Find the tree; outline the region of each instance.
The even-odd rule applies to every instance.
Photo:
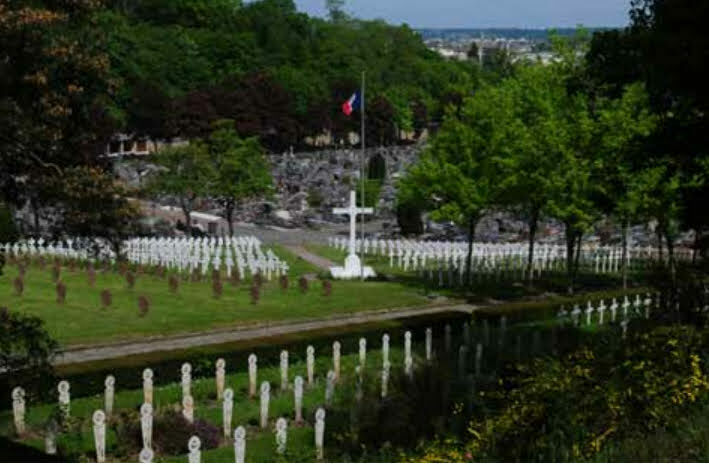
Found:
[[[499,156],[507,151],[505,137],[501,137],[505,128],[497,124],[509,106],[499,105],[498,89],[487,87],[474,98],[466,99],[462,104],[459,119],[455,111],[449,113],[440,130],[419,160],[399,183],[398,204],[410,209],[413,204],[431,212],[433,219],[441,221],[452,221],[468,231],[468,251],[465,270],[468,283],[471,278],[472,255],[476,227],[482,216],[500,201],[499,166]]]
[[[506,95],[505,99],[498,99],[498,105],[504,105],[508,108],[501,114],[505,119],[497,121],[497,125],[505,129],[498,130],[508,138],[509,155],[501,159],[501,164],[504,168],[502,184],[504,191],[503,199],[506,205],[522,213],[529,228],[527,270],[527,275],[531,284],[535,242],[538,225],[542,215],[556,191],[554,176],[562,160],[568,135],[563,124],[562,107],[566,91],[562,77],[554,69],[538,64],[529,64],[520,67],[514,77],[503,80],[499,85],[501,95]]]
[[[623,288],[627,287],[627,238],[629,225],[640,218],[640,206],[637,196],[631,195],[631,189],[635,188],[637,172],[645,155],[645,139],[651,135],[657,123],[657,116],[652,113],[649,106],[649,98],[642,83],[636,83],[625,88],[620,98],[601,102],[598,114],[598,161],[596,182],[599,188],[597,202],[602,210],[615,216],[621,222],[622,264]]]
[[[345,0],[325,0],[325,5],[329,15],[330,19],[334,22],[341,22],[347,19],[347,15],[344,10],[345,4]]]
[[[0,199],[16,206],[24,201],[22,179],[40,169],[51,170],[54,176],[60,177],[64,167],[95,162],[107,135],[112,132],[111,118],[107,109],[110,105],[109,97],[113,84],[110,79],[108,58],[101,50],[103,42],[102,31],[90,27],[91,15],[96,11],[97,2],[90,0],[78,0],[70,2],[37,2],[26,0],[19,0],[0,4],[0,43],[4,44],[0,52]]]
[[[111,174],[96,167],[81,166],[64,170],[64,177],[52,181],[53,191],[61,193],[53,205],[59,212],[57,223],[53,226],[58,234],[88,237],[107,241],[111,246],[116,256],[120,258],[122,242],[135,234],[138,229],[138,210],[128,199],[129,191],[122,185],[115,181]]]
[[[217,129],[212,133],[208,141],[209,151],[214,164],[215,181],[211,190],[212,194],[220,199],[229,226],[229,234],[233,236],[233,217],[234,209],[240,201],[270,193],[273,188],[273,183],[268,162],[264,156],[262,148],[256,138],[241,139],[234,129],[232,120],[222,120],[216,124]]]
[[[210,193],[214,183],[214,168],[209,155],[209,149],[206,144],[198,139],[185,146],[169,147],[162,150],[156,155],[156,163],[163,168],[151,181],[149,189],[158,194],[170,196],[176,198],[184,216],[187,235],[192,235],[192,227],[191,214],[194,209],[197,199]]]
[[[16,386],[35,387],[39,384],[46,386],[51,382],[53,373],[52,364],[53,359],[59,347],[57,342],[52,338],[44,327],[44,323],[40,318],[17,312],[11,312],[7,309],[0,307],[0,370],[3,374],[0,384],[0,392],[6,399],[10,399],[11,392]]]

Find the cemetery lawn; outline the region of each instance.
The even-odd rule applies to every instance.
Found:
[[[290,288],[282,291],[277,280],[265,283],[262,288],[259,303],[251,304],[250,284],[242,282],[238,287],[225,282],[222,297],[214,298],[210,282],[181,282],[177,294],[172,294],[169,290],[167,279],[147,274],[138,274],[134,289],[128,289],[124,277],[114,272],[96,272],[96,284],[90,288],[85,271],[62,269],[61,278],[67,288],[66,302],[58,305],[49,265],[43,270],[33,265],[26,270],[23,296],[17,296],[12,284],[18,273],[16,266],[6,266],[0,280],[0,306],[42,318],[49,333],[63,345],[97,344],[140,339],[149,336],[163,336],[233,327],[252,324],[323,318],[363,311],[425,305],[430,302],[420,290],[400,283],[370,282],[332,282],[332,296],[323,296],[322,284],[319,280],[310,281],[308,292],[302,292],[298,286],[298,274],[290,273]],[[304,273],[313,271],[310,264],[300,263],[278,250],[278,254],[293,263],[291,271]],[[138,296],[147,296],[151,304],[147,315],[139,317]],[[104,289],[110,289],[113,298],[112,305],[105,309],[101,308],[100,292]]]
[[[301,376],[307,380],[305,363],[300,354],[292,353],[289,366],[290,384],[286,390],[280,389],[280,372],[277,366],[265,365],[260,361],[258,371],[258,384],[267,380],[271,386],[271,398],[269,408],[269,427],[265,430],[258,428],[259,410],[259,398],[248,398],[248,374],[244,367],[227,366],[226,387],[234,390],[232,430],[239,424],[247,429],[246,462],[315,462],[313,419],[315,410],[324,405],[325,375],[332,367],[331,353],[316,353],[313,386],[305,385],[303,395],[303,425],[296,425],[293,419],[293,397],[292,384],[294,376]],[[106,435],[107,462],[122,461],[135,462],[140,448],[132,435],[119,439],[121,429],[131,424],[139,431],[138,411],[143,399],[143,389],[121,389],[122,378],[117,378],[113,415],[107,424]],[[104,408],[103,394],[71,399],[71,415],[73,419],[69,427],[57,435],[58,448],[70,461],[95,461],[91,416],[95,410]],[[40,450],[44,448],[43,434],[47,421],[57,408],[55,403],[33,403],[28,406],[26,420],[28,431],[21,439],[14,432],[12,410],[0,411],[0,434]],[[222,430],[222,403],[216,400],[215,381],[211,378],[193,378],[190,391],[195,401],[195,418],[206,421]],[[157,371],[153,405],[157,416],[162,416],[169,412],[180,411],[182,388],[176,377]],[[359,359],[358,353],[344,352],[341,359],[342,379],[335,390],[333,402],[337,406],[350,402],[351,392],[343,387],[348,385]],[[218,447],[212,449],[202,448],[202,462],[234,462],[234,448],[232,440],[221,437]],[[280,456],[275,453],[274,425],[278,416],[288,419],[288,441],[286,456]],[[381,351],[371,349],[367,354],[367,366],[366,375],[375,380],[382,362]],[[158,454],[154,462],[187,462],[187,453],[178,455]],[[392,346],[390,353],[391,366],[403,366],[403,352],[400,347]],[[328,432],[326,425],[325,444],[327,458]],[[423,364],[422,360],[417,356],[416,363]],[[334,451],[335,458],[340,456]]]

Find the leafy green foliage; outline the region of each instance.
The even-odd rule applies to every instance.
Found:
[[[230,235],[233,231],[233,212],[238,202],[269,193],[274,189],[270,171],[270,167],[256,138],[241,139],[234,129],[232,121],[222,121],[215,131],[211,134],[207,142],[209,151],[214,164],[213,174],[215,178],[209,193],[220,198],[229,225]]]
[[[196,140],[185,146],[169,147],[162,150],[157,154],[156,161],[164,169],[151,180],[150,190],[159,194],[175,196],[178,200],[184,215],[188,233],[191,234],[191,213],[194,209],[197,199],[208,194],[215,178],[213,165],[211,161],[207,145],[200,140]]]
[[[0,393],[3,399],[3,405],[11,399],[10,392],[17,386],[33,387],[40,389],[44,387],[51,381],[53,372],[51,362],[58,348],[58,344],[49,334],[44,327],[44,323],[40,318],[16,312],[10,312],[5,308],[0,308],[0,370],[2,374],[0,378]]]
[[[709,391],[709,381],[705,357],[706,333],[689,326],[660,327],[635,335],[624,344],[618,345],[616,335],[598,335],[586,345],[559,359],[555,357],[534,359],[531,363],[516,366],[501,388],[481,393],[491,407],[488,413],[471,417],[467,438],[460,444],[441,442],[426,449],[422,456],[425,461],[450,461],[463,456],[476,461],[522,461],[531,459],[573,461],[591,460],[613,442],[630,438],[643,438],[652,433],[660,432],[695,408],[699,401],[704,402]]]
[[[205,130],[214,119],[232,118],[241,137],[258,136],[263,145],[276,151],[302,145],[304,137],[331,131],[337,140],[345,139],[348,131],[359,132],[359,118],[345,118],[339,107],[359,86],[360,72],[367,71],[367,99],[372,145],[396,141],[395,128],[408,131],[414,127],[412,105],[424,105],[431,119],[442,116],[446,96],[452,88],[469,88],[473,83],[471,69],[463,64],[447,61],[427,49],[418,35],[406,26],[394,27],[380,21],[359,21],[347,17],[339,1],[331,4],[332,22],[310,17],[297,12],[291,0],[261,0],[243,4],[234,0],[211,2],[196,0],[146,0],[128,3],[116,0],[96,16],[95,20],[105,34],[112,75],[123,82],[115,102],[128,130],[155,135],[179,132],[184,135],[207,136]],[[185,119],[185,112],[196,117]],[[190,122],[201,123],[195,128]]]

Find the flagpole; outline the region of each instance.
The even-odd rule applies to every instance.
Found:
[[[365,201],[365,183],[364,179],[365,175],[364,166],[364,161],[366,148],[365,141],[365,71],[362,71],[361,96],[361,141],[360,170],[360,179],[361,199],[362,208],[366,208]],[[360,215],[361,221],[360,233],[361,239],[361,280],[364,280],[364,214]]]

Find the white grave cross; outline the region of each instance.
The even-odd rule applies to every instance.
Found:
[[[332,267],[330,271],[333,277],[337,279],[345,279],[375,277],[376,275],[374,271],[371,267],[362,267],[360,258],[356,254],[356,220],[358,214],[373,214],[373,208],[358,208],[356,205],[356,196],[355,191],[350,191],[350,205],[346,208],[337,208],[333,209],[333,214],[344,215],[349,215],[350,221],[350,228],[348,252],[344,267]]]

